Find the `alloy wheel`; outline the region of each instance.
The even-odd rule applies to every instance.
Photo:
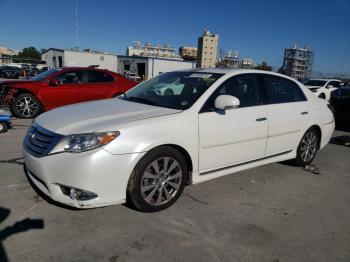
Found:
[[[317,149],[317,139],[316,135],[312,132],[308,132],[303,138],[301,142],[301,149],[300,147],[301,156],[302,160],[306,163],[310,161],[315,156]]]
[[[16,102],[16,108],[18,112],[21,116],[29,118],[37,113],[39,109],[39,107],[38,103],[31,98],[32,97],[25,96],[21,98]]]
[[[156,206],[164,205],[173,199],[179,191],[181,186],[182,178],[182,169],[180,163],[172,157],[161,157],[152,162],[146,169],[142,176],[141,183],[141,194],[143,198],[149,205]]]

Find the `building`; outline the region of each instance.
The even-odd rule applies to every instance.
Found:
[[[202,36],[198,38],[198,42],[197,61],[197,67],[206,68],[216,67],[217,57],[217,52],[219,36],[218,34],[211,35],[209,31],[205,30],[203,35]]]
[[[196,61],[197,59],[197,54],[198,48],[194,47],[189,47],[183,46],[179,48],[179,54],[182,59],[189,61]]]
[[[282,67],[279,70],[280,73],[287,75],[296,79],[300,81],[310,78],[312,70],[313,58],[313,52],[306,47],[302,48],[298,48],[296,45],[292,48],[286,48],[284,54],[284,58]]]
[[[89,49],[81,51],[75,50],[66,50],[53,48],[49,48],[46,52],[42,54],[42,60],[45,61],[47,66],[55,68],[60,67],[65,67],[63,66],[71,67],[78,66],[85,67],[93,65],[98,65],[98,68],[106,69],[117,72],[117,55],[105,52],[93,51]]]
[[[241,66],[239,67],[247,69],[251,69],[255,67],[255,63],[254,63],[253,59],[249,58],[243,58],[242,62],[241,60]]]
[[[221,67],[236,68],[240,68],[251,69],[256,67],[255,62],[250,58],[246,58],[240,59],[238,55],[238,52],[239,51],[235,50],[232,55],[231,51],[227,51],[224,56],[220,57],[218,62],[218,66]]]
[[[175,59],[158,57],[131,56],[124,56],[118,55],[118,73],[122,75],[126,75],[128,73],[133,73],[141,77],[142,80],[148,79],[165,72],[195,68],[196,64],[193,62]]]
[[[163,45],[157,44],[159,45],[152,45],[151,43],[147,43],[146,42],[144,46],[142,46],[140,41],[135,41],[135,42],[134,46],[128,46],[127,48],[126,55],[129,56],[135,56],[156,57],[161,57],[168,58],[181,59],[179,55],[177,54],[176,53],[175,48],[174,48],[167,44]]]
[[[12,56],[17,55],[18,52],[10,48],[4,47],[0,47],[0,64],[7,64],[12,62]]]

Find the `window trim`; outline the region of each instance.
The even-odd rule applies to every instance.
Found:
[[[208,109],[207,110],[206,105],[215,93],[220,88],[227,82],[234,78],[236,78],[244,76],[254,76],[256,77],[259,93],[259,104],[251,106],[243,107],[239,107],[233,110],[237,110],[247,108],[255,107],[265,105],[265,93],[264,89],[262,85],[263,80],[261,74],[257,73],[243,73],[236,75],[232,76],[227,79],[216,88],[209,96],[203,104],[200,110],[199,109],[199,114],[204,113],[216,112],[219,111],[214,108],[212,109]]]

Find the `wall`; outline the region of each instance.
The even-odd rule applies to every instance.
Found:
[[[117,72],[118,67],[117,64],[117,56],[112,54],[96,53],[91,52],[69,51],[68,50],[64,52],[64,66],[79,66],[86,67],[92,65],[99,65],[99,67],[98,68],[111,70],[112,71]]]
[[[161,59],[153,58],[149,58],[148,63],[148,78],[154,77],[155,76],[161,73],[179,70],[189,69],[197,67],[195,62],[182,61],[176,60]]]
[[[62,58],[62,63],[64,66],[64,51],[62,50],[50,50],[41,55],[41,60],[46,61],[46,65],[51,68],[54,67],[59,67],[58,60],[59,62],[59,56],[63,57]],[[56,66],[54,63],[54,57],[56,60]]]

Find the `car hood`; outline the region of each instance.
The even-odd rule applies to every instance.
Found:
[[[35,121],[39,125],[53,132],[64,135],[95,132],[102,131],[112,131],[119,126],[128,122],[134,121],[182,112],[179,110],[153,106],[127,101],[116,98],[89,102],[61,107],[40,115]]]
[[[16,87],[12,85],[21,84],[28,84],[33,82],[34,81],[23,79],[19,80],[6,80],[0,81],[0,86],[7,86]]]

